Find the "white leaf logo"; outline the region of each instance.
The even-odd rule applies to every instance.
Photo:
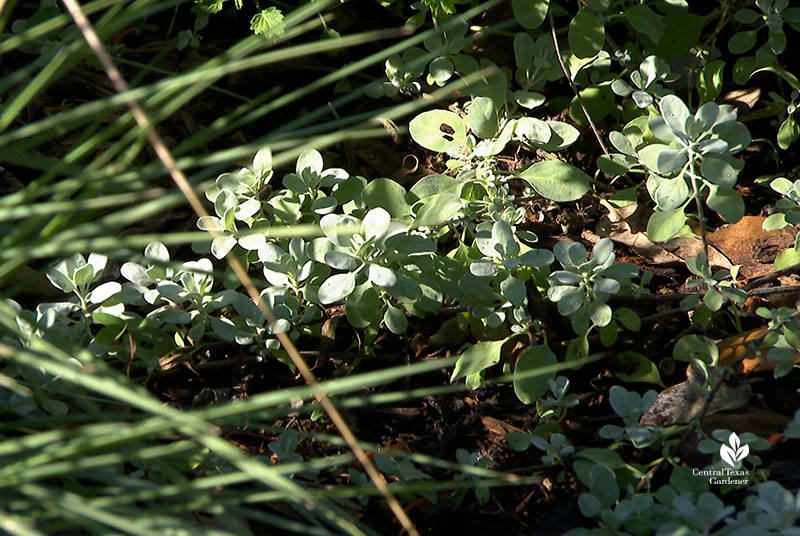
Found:
[[[720,449],[720,455],[725,462],[732,467],[735,467],[737,462],[745,458],[749,453],[749,445],[740,445],[740,440],[736,434],[737,433],[732,433],[729,438],[729,442],[730,446],[723,444]]]

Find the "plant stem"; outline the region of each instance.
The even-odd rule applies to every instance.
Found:
[[[603,141],[601,136],[590,115],[587,109],[584,101],[577,87],[568,72],[561,56],[561,52],[558,42],[553,18],[552,11],[548,9],[548,15],[550,24],[552,40],[554,45],[557,60],[570,86],[573,90],[578,100],[582,110],[604,154],[608,155],[609,152]]]

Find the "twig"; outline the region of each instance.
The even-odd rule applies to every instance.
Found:
[[[568,72],[561,56],[561,53],[557,38],[552,12],[552,10],[548,10],[549,19],[551,30],[551,34],[554,45],[557,60],[568,82],[575,94],[591,128],[599,144],[605,155],[609,155],[609,152],[585,105],[585,103],[577,87]]]
[[[305,380],[315,391],[315,395],[368,475],[375,485],[406,532],[411,535],[418,536],[418,532],[408,516],[388,486],[384,478],[359,444],[357,439],[338,410],[321,387],[315,376],[287,334],[282,332],[276,335],[282,345]],[[183,172],[177,165],[170,151],[142,108],[135,99],[129,98],[126,103],[137,123],[146,133],[147,139],[196,214],[200,217],[207,217],[208,213]],[[64,0],[64,4],[82,33],[84,38],[102,65],[109,79],[119,93],[127,94],[129,87],[112,61],[91,24],[83,12],[77,0]],[[273,313],[261,298],[259,292],[235,255],[230,251],[225,258],[255,304],[271,324],[276,320]],[[217,233],[209,229],[210,234],[216,237]]]
[[[795,264],[762,277],[755,280],[743,286],[742,289],[747,291],[749,290],[777,280],[779,277],[800,271],[800,264]]]

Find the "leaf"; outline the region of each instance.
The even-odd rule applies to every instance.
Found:
[[[406,190],[399,184],[391,179],[383,178],[378,178],[368,183],[362,194],[362,198],[365,204],[372,209],[380,207],[387,210],[393,219],[400,219],[412,214],[411,208],[406,199]]]
[[[724,60],[715,60],[708,63],[702,70],[697,82],[697,88],[701,102],[707,102],[712,101],[718,97],[721,91],[723,79],[723,72],[725,65]]]
[[[733,223],[741,219],[745,211],[744,201],[737,191],[731,188],[721,187],[715,185],[711,185],[709,194],[706,203],[711,209],[717,211],[728,223]]]
[[[342,274],[336,274],[331,276],[323,282],[318,291],[318,296],[321,304],[328,305],[339,301],[347,297],[354,291],[356,281],[355,274],[351,273],[346,273]]]
[[[728,42],[728,50],[734,54],[742,54],[750,50],[755,45],[757,33],[756,30],[739,31],[731,37]]]
[[[259,12],[251,19],[250,28],[256,35],[262,35],[269,38],[278,36],[285,33],[284,17],[281,11],[274,7],[269,7]]]
[[[550,152],[557,152],[573,144],[578,138],[581,135],[577,128],[567,123],[556,121],[546,121],[552,131],[552,133],[549,141],[540,148]]]
[[[469,108],[468,116],[468,120],[470,128],[476,136],[485,139],[492,138],[497,134],[498,128],[498,115],[493,100],[487,97],[474,97]]]
[[[446,175],[432,174],[422,178],[410,188],[410,193],[418,199],[421,200],[436,194],[440,194],[449,193],[458,195],[461,189],[463,183],[458,179]]]
[[[524,108],[531,109],[541,106],[546,100],[545,96],[539,93],[535,92],[520,90],[514,91],[514,99],[518,104]]]
[[[409,124],[409,132],[413,140],[424,148],[437,152],[444,152],[451,148],[463,146],[466,141],[466,126],[464,120],[454,112],[443,110],[431,110],[418,115]]]
[[[391,223],[391,215],[384,208],[378,207],[371,210],[366,214],[362,222],[361,231],[363,236],[367,239],[379,239],[384,237],[388,231]]]
[[[453,373],[451,377],[451,383],[453,383],[458,379],[481,371],[491,366],[499,361],[501,349],[508,339],[503,340],[482,342],[474,345],[467,349],[459,358],[455,365]]]
[[[394,334],[404,334],[408,326],[408,320],[402,310],[396,307],[389,305],[384,315],[384,321],[387,328]]]
[[[523,282],[515,277],[510,276],[501,282],[500,287],[501,294],[514,306],[520,306],[524,301],[527,294],[525,286]]]
[[[655,384],[663,387],[658,368],[650,359],[640,353],[629,351],[624,351],[614,356],[614,375],[626,382],[638,382]]]
[[[512,9],[515,17],[522,27],[528,29],[534,29],[541,25],[547,14],[550,0],[512,0]]]
[[[685,103],[678,97],[674,95],[667,95],[660,101],[661,114],[664,120],[673,131],[680,132],[685,132],[686,120],[692,115]]]
[[[388,288],[394,286],[397,281],[397,276],[391,269],[375,264],[369,264],[367,270],[369,280],[375,285],[384,288]]]
[[[123,290],[121,284],[115,281],[109,281],[94,288],[90,294],[89,301],[94,304],[98,304],[103,302]]]
[[[348,320],[351,325],[356,328],[362,329],[371,325],[379,318],[380,300],[374,288],[368,283],[363,283],[355,288],[355,290],[347,297],[345,305],[345,312]]]
[[[570,164],[557,160],[551,160],[536,163],[524,170],[520,175],[537,193],[548,199],[558,202],[573,201],[579,199],[589,191],[590,176]]]
[[[647,234],[650,239],[655,242],[665,242],[678,235],[686,222],[686,218],[682,208],[655,212],[650,218],[647,227]]]
[[[528,117],[522,117],[517,122],[515,130],[515,135],[528,144],[543,145],[547,144],[550,140],[553,134],[552,130],[546,122],[536,118]]]
[[[539,345],[528,348],[520,355],[514,370],[513,379],[514,390],[519,400],[526,404],[534,403],[549,391],[549,381],[555,378],[557,372],[556,369],[540,372],[544,369],[557,366],[557,358],[547,345]]]
[[[460,212],[462,205],[462,201],[458,195],[451,193],[443,193],[427,197],[413,222],[412,226],[417,227],[432,227],[445,222]]]
[[[664,32],[664,23],[661,17],[645,5],[636,4],[625,9],[625,15],[628,21],[634,29],[647,35],[656,45],[660,42]]]
[[[604,27],[603,22],[596,16],[585,10],[581,9],[569,24],[569,31],[568,38],[573,54],[581,58],[593,57],[602,48],[605,36]]]

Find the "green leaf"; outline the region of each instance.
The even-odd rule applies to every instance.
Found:
[[[431,227],[443,223],[460,212],[462,205],[462,201],[458,195],[451,193],[442,193],[427,197],[423,202],[412,225],[415,227]]]
[[[689,188],[683,176],[679,176],[673,179],[664,179],[655,191],[653,197],[658,206],[661,210],[669,210],[676,209],[682,206],[684,202],[688,199],[690,193]]]
[[[439,85],[444,85],[452,76],[454,72],[454,66],[447,58],[443,57],[433,59],[429,66],[429,79]]]
[[[580,480],[589,488],[591,495],[599,501],[604,509],[610,508],[619,499],[620,493],[616,478],[612,470],[605,466],[587,462],[580,460],[576,460],[573,464],[573,469]]]
[[[657,14],[648,7],[641,4],[636,4],[625,9],[625,16],[632,27],[636,30],[647,35],[655,43],[659,43],[662,37],[664,30],[664,23],[661,16]]]
[[[411,187],[410,192],[417,199],[422,200],[433,195],[445,193],[459,194],[463,183],[457,179],[446,175],[436,174],[432,174],[422,178]]]
[[[540,148],[548,152],[557,152],[571,145],[577,140],[580,135],[578,129],[568,123],[557,121],[546,121],[552,131],[552,133],[549,141]]]
[[[416,116],[409,124],[409,132],[413,140],[424,148],[437,152],[444,152],[451,148],[463,146],[466,141],[466,126],[464,120],[454,112],[443,110],[431,110]]]
[[[250,29],[257,35],[262,35],[269,38],[278,36],[285,33],[284,17],[281,11],[274,7],[269,7],[256,14],[251,20]]]
[[[469,348],[461,355],[456,363],[451,379],[452,384],[458,379],[481,371],[493,365],[499,361],[501,348],[508,339],[503,340],[482,342],[474,345]]]
[[[404,334],[408,326],[408,321],[403,311],[396,307],[389,305],[384,315],[384,321],[387,328],[394,334]]]
[[[549,391],[548,381],[555,378],[557,370],[541,370],[557,366],[557,358],[547,345],[539,345],[528,348],[520,355],[514,370],[513,379],[514,390],[519,400],[526,404],[532,404]]]
[[[548,199],[558,202],[564,202],[578,200],[589,191],[590,176],[568,163],[558,160],[551,160],[536,163],[524,170],[520,175],[537,193]]]
[[[740,31],[733,35],[728,42],[728,50],[734,54],[742,54],[752,49],[756,42],[757,30],[750,30],[746,31]]]
[[[701,72],[697,82],[697,88],[701,103],[712,101],[720,94],[722,88],[723,78],[723,72],[725,65],[724,60],[714,60],[706,65]]]
[[[384,237],[388,231],[391,223],[391,216],[385,209],[378,207],[370,210],[365,216],[362,223],[361,230],[362,235],[367,239],[380,239]]]
[[[528,109],[532,109],[542,105],[546,100],[545,96],[539,93],[535,92],[520,90],[514,91],[514,100],[521,106]]]
[[[581,58],[593,57],[602,48],[605,36],[604,27],[603,22],[596,16],[585,10],[581,9],[569,24],[569,31],[568,38],[573,54]]]
[[[368,183],[361,195],[365,204],[372,209],[380,207],[386,209],[393,219],[401,219],[412,214],[411,208],[406,199],[406,192],[405,188],[393,180],[385,178],[378,178]]]
[[[552,136],[553,132],[549,125],[544,121],[536,118],[528,117],[522,117],[517,122],[515,130],[515,135],[521,139],[524,143],[542,146],[548,143]]]
[[[541,25],[547,14],[550,0],[512,0],[512,9],[515,17],[522,27],[528,29],[534,29]]]
[[[497,133],[499,124],[497,112],[493,100],[487,97],[474,97],[469,108],[468,118],[469,125],[474,134],[481,138],[486,139],[494,137]]]
[[[346,273],[342,274],[336,274],[329,277],[319,288],[318,295],[320,302],[324,305],[328,305],[339,301],[347,297],[354,291],[356,281],[355,274],[351,273]]]
[[[604,83],[596,86],[591,86],[580,90],[580,95],[589,114],[594,122],[598,123],[603,120],[608,116],[616,112],[617,106],[615,101],[614,94],[608,83]],[[577,97],[573,97],[569,110],[570,116],[579,126],[588,127],[589,123]]]
[[[641,320],[638,314],[629,308],[623,307],[616,310],[614,314],[615,318],[627,329],[631,331],[638,332],[641,328]]]
[[[738,172],[730,163],[726,158],[711,155],[707,155],[703,159],[701,166],[701,175],[710,183],[717,185],[731,188],[736,184]]]
[[[355,288],[353,292],[347,297],[345,305],[345,311],[348,321],[353,327],[361,329],[365,328],[373,324],[379,316],[380,302],[378,295],[370,283],[363,283]]]
[[[685,103],[678,97],[674,95],[668,95],[663,97],[660,103],[661,114],[664,120],[671,129],[678,132],[685,132],[686,119],[692,115]]]
[[[638,382],[655,384],[663,387],[658,368],[650,359],[640,353],[629,351],[624,351],[614,356],[613,362],[614,370],[614,375],[626,382]]]
[[[780,126],[777,136],[777,143],[781,149],[786,150],[800,137],[800,127],[791,114]]]
[[[706,204],[713,210],[719,213],[727,222],[732,223],[739,221],[744,214],[745,210],[744,201],[738,192],[731,188],[720,187],[715,185],[711,185],[709,194],[706,200]]]
[[[658,211],[653,214],[648,222],[647,229],[647,234],[650,239],[655,242],[665,242],[673,238],[679,234],[686,222],[686,216],[681,208],[672,210]]]
[[[500,283],[500,289],[501,293],[512,305],[517,306],[521,305],[525,300],[527,293],[524,283],[520,280],[513,276],[510,276]]]
[[[800,250],[791,247],[777,254],[774,264],[774,270],[780,270],[796,264],[800,263]]]

